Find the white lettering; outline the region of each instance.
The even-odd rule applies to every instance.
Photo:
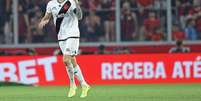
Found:
[[[108,80],[112,79],[113,75],[112,77],[112,65],[109,63],[103,63],[101,67],[102,67],[101,70],[102,68],[101,72],[102,70],[102,78],[103,80],[107,80],[108,78]]]
[[[122,64],[120,63],[114,63],[113,65],[114,69],[113,74],[114,72],[114,79],[122,79],[121,70],[121,68]]]
[[[147,63],[144,63],[144,78],[149,79],[153,78],[154,77],[154,73],[152,72],[154,71],[153,68],[154,70],[153,66],[154,68],[153,63],[149,62],[145,62]]]
[[[20,70],[19,74],[20,78],[20,82],[24,83],[25,84],[34,84],[39,82],[39,78],[34,75],[36,75],[36,71],[35,68],[32,67],[36,66],[36,61],[34,60],[27,60],[25,61],[21,61],[18,63],[19,67],[19,72]]]
[[[137,63],[135,63],[134,66],[135,70],[134,68],[134,75],[135,73],[134,77],[137,79],[142,79],[143,78],[142,73],[142,66],[143,64],[139,62]]]
[[[125,63],[123,66],[123,77],[128,80],[131,79],[132,79],[133,75],[133,65],[130,63]]]
[[[158,62],[156,68],[156,73],[155,71],[156,75],[155,73],[155,78],[160,78],[160,77],[164,79],[166,78],[166,76],[165,67],[163,62]]]
[[[173,73],[172,77],[175,78],[184,78],[183,69],[182,71],[182,66],[181,62],[177,61],[176,63],[175,61]]]
[[[54,79],[53,66],[52,65],[57,62],[57,58],[55,57],[50,57],[46,58],[38,59],[37,61],[39,65],[43,65],[45,70],[46,80],[49,81],[53,81]]]
[[[185,65],[185,76],[186,78],[190,78],[191,76],[191,67],[193,63],[190,61],[185,61],[186,62],[183,62],[184,67]]]
[[[194,77],[197,78],[201,78],[201,62],[199,61],[198,61],[194,63]]]
[[[5,78],[8,77],[9,77],[9,81],[16,82],[18,78],[17,77],[16,72],[16,68],[14,64],[10,63],[1,63],[0,66],[0,81],[5,81]],[[7,71],[4,70],[8,69],[7,70]]]

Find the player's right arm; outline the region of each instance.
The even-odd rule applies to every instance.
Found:
[[[49,23],[50,20],[52,16],[51,6],[52,8],[52,2],[50,2],[52,1],[48,2],[45,15],[40,22],[38,26],[40,28],[38,29],[43,29],[44,26]]]
[[[43,29],[44,26],[49,23],[50,20],[52,15],[51,13],[46,12],[45,16],[44,16],[40,22],[38,27],[41,29]]]

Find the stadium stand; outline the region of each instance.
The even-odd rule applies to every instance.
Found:
[[[167,21],[167,9],[166,0],[121,0],[121,26],[121,42],[145,42],[149,41],[158,42],[168,42]],[[84,19],[80,23],[81,38],[81,42],[116,42],[115,17],[115,0],[80,0],[81,4],[83,8],[84,14]],[[39,30],[37,26],[40,19],[44,14],[46,5],[49,0],[18,0],[18,22],[19,28],[18,27],[19,36],[18,34],[19,44],[23,43],[27,44],[34,43],[53,43],[57,42],[57,36],[55,33],[54,25],[52,21],[44,30]],[[189,41],[194,42],[201,39],[201,0],[172,0],[172,23],[173,21],[172,30],[172,41],[177,40],[185,40]],[[13,23],[12,0],[0,0],[0,15],[2,15],[0,21],[0,44],[13,44],[14,40]],[[136,46],[129,46],[133,53],[152,52],[156,52],[151,50],[144,50]],[[172,45],[167,44],[168,48],[167,50],[163,48],[163,49],[160,48],[158,52],[167,52]],[[112,50],[119,47],[128,47],[126,46],[109,46],[108,48]],[[189,46],[192,48],[192,52],[195,52],[199,50],[193,50],[195,46],[199,46],[198,44]],[[44,53],[39,50],[41,49],[36,48],[38,53]],[[92,51],[94,49],[98,50],[98,47],[92,47]],[[144,45],[145,49],[149,49],[149,46]],[[52,51],[57,48],[51,47]],[[85,47],[80,48],[85,51]],[[164,45],[159,45],[162,47]],[[2,51],[5,49],[0,49]]]

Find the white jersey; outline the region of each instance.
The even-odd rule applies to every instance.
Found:
[[[74,11],[76,7],[75,1],[73,0],[64,0],[64,2],[62,3],[60,3],[56,0],[52,0],[48,2],[46,11],[47,13],[51,13],[53,17],[54,21],[55,26],[56,24],[56,29],[58,36],[58,40],[62,40],[67,38],[70,37],[79,37],[80,35],[78,24],[78,19],[75,13],[74,12]]]

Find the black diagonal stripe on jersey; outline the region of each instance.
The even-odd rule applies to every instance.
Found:
[[[63,14],[65,14],[69,9],[71,5],[71,2],[68,0],[63,6],[60,10],[58,14],[58,15]],[[64,17],[60,17],[62,18],[57,18],[56,21],[56,31],[58,35],[61,25],[62,21],[63,21]]]

